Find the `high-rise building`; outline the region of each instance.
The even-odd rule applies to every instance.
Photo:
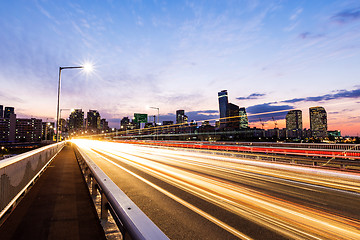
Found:
[[[89,110],[87,113],[87,128],[89,128],[91,130],[96,130],[100,129],[100,124],[101,118],[99,112],[96,110]]]
[[[54,135],[55,123],[53,122],[42,122],[42,140],[53,140]],[[63,136],[63,132],[61,130],[61,132]],[[62,120],[64,120],[63,118]]]
[[[71,113],[69,119],[69,127],[71,131],[82,129],[84,124],[84,111],[83,113],[82,109],[76,109],[72,112]]]
[[[311,107],[310,109],[309,107],[310,123],[310,128],[312,133],[312,137],[317,138],[323,138],[327,136],[327,114],[324,108],[322,107]]]
[[[13,114],[14,114],[14,107],[5,107],[4,114],[3,112],[4,118],[10,118],[10,115]]]
[[[3,105],[0,105],[0,118],[3,118],[4,116],[3,112],[4,108],[3,110]]]
[[[241,107],[240,109],[239,107],[240,124],[240,129],[244,129],[248,128],[248,119],[245,107]]]
[[[188,118],[185,114],[185,111],[183,110],[177,110],[176,113],[176,124],[181,124],[186,123],[188,122]]]
[[[286,136],[289,138],[301,138],[302,136],[302,111],[300,110],[291,110],[287,113],[286,118]]]
[[[101,119],[100,122],[100,129],[104,131],[104,132],[108,132],[110,128],[109,129],[108,122],[106,119]]]
[[[240,121],[239,110],[239,106],[236,105],[231,103],[228,103],[227,109],[228,111],[226,115],[227,119],[227,127],[231,130],[238,130],[240,127]]]
[[[0,118],[0,142],[15,142],[15,135],[16,119],[16,115],[11,113],[10,118]]]
[[[125,130],[128,129],[128,125],[130,124],[130,119],[127,117],[123,117],[120,122],[120,128],[121,130]]]
[[[66,136],[68,135],[69,127],[69,121],[65,119],[61,118],[59,121],[59,130],[62,135],[62,136]]]
[[[302,129],[302,111],[300,110],[291,110],[287,113],[286,118],[286,129],[289,130],[295,130]]]
[[[42,133],[42,120],[33,118],[29,119],[18,119],[20,118],[16,119],[16,127],[15,131],[16,131],[15,141],[18,142],[39,142],[41,141]]]
[[[218,92],[219,109],[220,115],[220,127],[222,128],[226,127],[227,120],[228,108],[228,95],[227,90],[223,90],[220,92]]]

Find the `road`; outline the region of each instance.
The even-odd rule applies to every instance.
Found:
[[[360,174],[347,172],[304,167],[261,161],[232,158],[209,153],[204,153],[118,143],[83,140],[76,140],[76,144],[84,150],[93,160],[140,208],[170,239],[313,239],[360,239]]]

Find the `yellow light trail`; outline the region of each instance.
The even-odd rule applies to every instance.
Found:
[[[226,173],[239,174],[234,170],[239,170],[268,176],[313,184],[346,191],[352,191],[357,197],[360,185],[359,175],[353,174],[341,174],[329,171],[325,172],[304,171],[303,176],[298,176],[301,169],[291,166],[286,167],[287,171],[274,169],[277,165],[260,162],[248,161],[248,166],[233,159],[224,157],[216,157],[192,152],[190,156],[184,153],[179,153],[175,156],[169,156],[170,152],[159,148],[148,148],[116,143],[88,141],[82,140],[75,143],[82,148],[93,149],[107,156],[102,158],[115,164],[110,158],[126,163],[160,179],[236,214],[291,238],[300,239],[308,238],[313,239],[360,239],[360,224],[359,219],[353,219],[333,214],[283,200],[236,184],[223,178],[211,177],[198,171],[204,168],[215,171],[223,171],[225,177]],[[160,191],[157,186],[145,179],[141,179]],[[192,210],[205,217],[209,217],[193,208]],[[97,155],[88,150],[86,151],[93,156]],[[261,166],[260,170],[255,168]],[[235,230],[226,229],[231,232]]]

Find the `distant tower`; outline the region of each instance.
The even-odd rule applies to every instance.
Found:
[[[220,117],[220,127],[226,127],[227,119],[226,120],[228,113],[228,95],[227,90],[223,90],[220,92],[218,92],[219,107]]]
[[[289,130],[295,130],[302,129],[302,111],[300,110],[291,110],[287,113],[286,118],[286,129]]]
[[[180,124],[187,123],[188,119],[189,118],[185,115],[185,111],[183,110],[177,110],[176,113],[176,124]]]
[[[302,134],[302,111],[300,110],[291,110],[287,113],[286,118],[286,124],[287,136],[291,138],[301,138]]]
[[[96,110],[89,110],[87,113],[87,127],[91,129],[92,130],[96,130],[100,129],[100,124],[101,118],[99,112]]]
[[[84,111],[83,113],[82,109],[76,109],[72,112],[71,113],[69,119],[69,124],[70,130],[73,130],[82,129],[84,124]]]
[[[322,107],[311,107],[310,109],[309,107],[310,123],[310,129],[314,138],[323,138],[327,136],[327,114],[324,108]]]
[[[244,129],[248,128],[248,119],[245,107],[241,107],[240,109],[239,107],[240,124],[240,129]]]
[[[4,117],[3,110],[3,105],[0,105],[0,118],[3,118]]]
[[[100,122],[100,129],[106,132],[108,132],[110,129],[108,123],[109,122],[105,119],[101,119]]]
[[[239,107],[239,106],[236,105],[231,103],[228,103],[227,110],[228,108],[228,112],[226,117],[228,117],[227,122],[227,126],[231,128],[231,130],[238,130],[240,127]]]

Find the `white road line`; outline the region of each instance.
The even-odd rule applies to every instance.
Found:
[[[132,175],[147,184],[176,201],[184,206],[197,213],[208,220],[214,223],[220,227],[231,233],[237,237],[241,239],[251,240],[253,239],[232,227],[218,219],[212,216],[191,204],[185,201],[173,194],[158,186],[144,178],[129,170],[116,163],[109,159],[93,151],[96,154],[100,157]]]

